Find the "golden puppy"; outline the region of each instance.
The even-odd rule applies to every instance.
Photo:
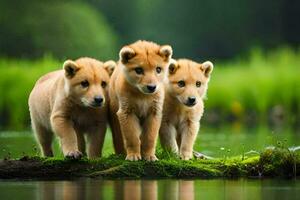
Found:
[[[113,73],[111,78],[111,82],[109,90],[110,102],[110,122],[112,130],[114,146],[116,153],[126,153],[126,160],[134,161],[143,158],[148,161],[153,161],[157,160],[155,153],[156,142],[161,122],[163,101],[164,99],[164,90],[163,83],[166,78],[169,61],[172,55],[172,48],[167,45],[161,46],[152,42],[142,41],[138,41],[130,45],[123,47],[120,51],[120,60],[116,69]]]
[[[81,58],[75,61],[68,60],[64,63],[63,70],[51,72],[41,77],[34,86],[29,98],[29,104],[32,126],[44,156],[53,156],[53,152],[51,147],[53,136],[53,132],[59,137],[63,153],[65,157],[80,158],[85,151],[85,140],[84,136],[85,134],[89,143],[87,154],[89,158],[100,156],[106,130],[107,116],[107,109],[108,87],[110,76],[115,65],[114,61],[103,63],[94,59],[88,58]]]
[[[166,93],[163,110],[163,117],[159,135],[160,135],[160,140],[163,148],[178,153],[183,160],[187,160],[192,158],[193,147],[199,128],[199,122],[202,116],[204,109],[203,99],[205,97],[211,73],[213,69],[213,64],[208,61],[201,64],[185,59],[179,59],[178,61],[172,60],[169,69],[169,83],[165,85]]]

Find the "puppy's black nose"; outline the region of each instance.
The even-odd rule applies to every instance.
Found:
[[[94,96],[94,101],[97,105],[101,105],[103,101],[103,98],[100,96],[96,96],[95,98]]]
[[[190,97],[188,97],[188,104],[190,105],[194,105],[196,102],[196,97],[192,96]]]
[[[147,88],[150,93],[153,93],[155,91],[156,87],[156,85],[147,85]]]

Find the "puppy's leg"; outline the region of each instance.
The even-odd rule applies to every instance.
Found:
[[[158,160],[156,156],[155,155],[155,150],[157,138],[161,123],[161,116],[157,114],[150,114],[147,118],[144,123],[143,132],[141,136],[141,140],[142,146],[141,144],[142,154],[143,158],[148,161],[154,161]]]
[[[42,155],[46,157],[52,157],[53,155],[52,146],[53,133],[45,128],[41,125],[33,120],[32,121],[32,127],[36,135],[37,139],[39,142],[40,147],[42,151]]]
[[[84,135],[84,131],[79,130],[75,129],[76,137],[77,135],[78,150],[83,154],[87,153],[86,152],[86,148]]]
[[[69,157],[77,159],[81,157],[83,155],[82,154],[78,149],[77,137],[74,129],[72,125],[73,125],[71,121],[63,116],[59,115],[53,115],[55,116],[51,116],[51,124],[54,132],[57,134],[60,139],[60,141],[63,153],[65,157]]]
[[[126,155],[126,160],[136,161],[141,159],[140,146],[140,141],[139,137],[141,133],[141,129],[140,127],[139,120],[135,114],[129,113],[123,110],[119,110],[117,113],[120,124],[120,126],[125,145],[126,151],[127,157]]]
[[[162,146],[162,148],[168,151],[171,151],[177,154],[178,152],[178,146],[176,140],[177,131],[176,130],[174,126],[174,125],[164,122],[161,125],[159,133],[160,138],[160,142]]]
[[[127,152],[125,152],[123,140],[121,131],[120,124],[118,118],[118,117],[114,111],[111,111],[109,114],[109,121],[112,133],[113,142],[114,148],[116,154],[124,154]]]
[[[88,145],[88,157],[90,158],[94,158],[101,157],[102,155],[102,150],[105,137],[106,129],[106,124],[102,123],[104,124],[100,124],[96,127],[88,131],[87,135]]]
[[[183,126],[181,129],[181,138],[180,153],[179,151],[180,157],[184,160],[188,160],[192,158],[193,154],[193,146],[196,139],[197,134],[199,129],[199,123],[190,121],[183,125]]]

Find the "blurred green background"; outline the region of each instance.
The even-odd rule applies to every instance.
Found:
[[[118,51],[124,45],[142,39],[154,41],[160,44],[169,44],[173,46],[175,58],[186,57],[200,62],[211,60],[215,65],[208,92],[208,99],[206,103],[206,111],[203,121],[207,124],[220,124],[224,122],[237,122],[251,126],[261,122],[271,124],[291,124],[299,127],[300,115],[300,52],[299,48],[300,40],[300,1],[294,0],[267,0],[263,1],[253,0],[238,1],[204,0],[173,1],[159,0],[113,0],[109,1],[101,0],[53,0],[49,1],[33,0],[0,0],[0,129],[21,130],[30,128],[30,122],[27,101],[29,93],[38,77],[51,70],[60,69],[65,59],[75,59],[81,56],[90,56],[101,60],[118,59]]]

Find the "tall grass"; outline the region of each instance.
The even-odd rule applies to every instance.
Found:
[[[27,102],[30,92],[34,85],[36,80],[42,75],[48,72],[56,69],[60,69],[61,63],[51,57],[45,57],[41,59],[34,61],[22,60],[0,59],[0,119],[1,117],[0,125],[3,128],[8,128],[17,130],[29,126],[29,111]]]
[[[296,116],[300,114],[300,51],[294,51],[288,48],[282,48],[272,52],[264,53],[258,49],[253,50],[247,58],[233,60],[230,62],[214,62],[215,66],[209,86],[208,95],[208,99],[205,103],[207,112],[214,110],[224,119],[228,116],[233,116],[240,119],[246,118],[249,113],[256,113],[260,120],[265,120],[272,109],[276,106],[280,106],[289,120],[296,120]],[[35,61],[24,60],[0,59],[0,128],[21,129],[29,126],[29,116],[27,100],[31,90],[35,82],[41,75],[53,70],[60,69],[63,63],[50,57],[45,57]]]
[[[238,118],[242,118],[251,112],[255,112],[259,119],[265,119],[275,106],[280,106],[288,120],[295,120],[296,115],[299,114],[300,102],[300,51],[295,52],[288,48],[282,48],[272,52],[264,53],[258,49],[253,50],[247,59],[238,59],[231,62],[223,63],[215,63],[215,67],[212,76],[208,92],[208,99],[206,103],[207,110],[212,109],[216,109],[221,113],[225,115],[232,115]]]

